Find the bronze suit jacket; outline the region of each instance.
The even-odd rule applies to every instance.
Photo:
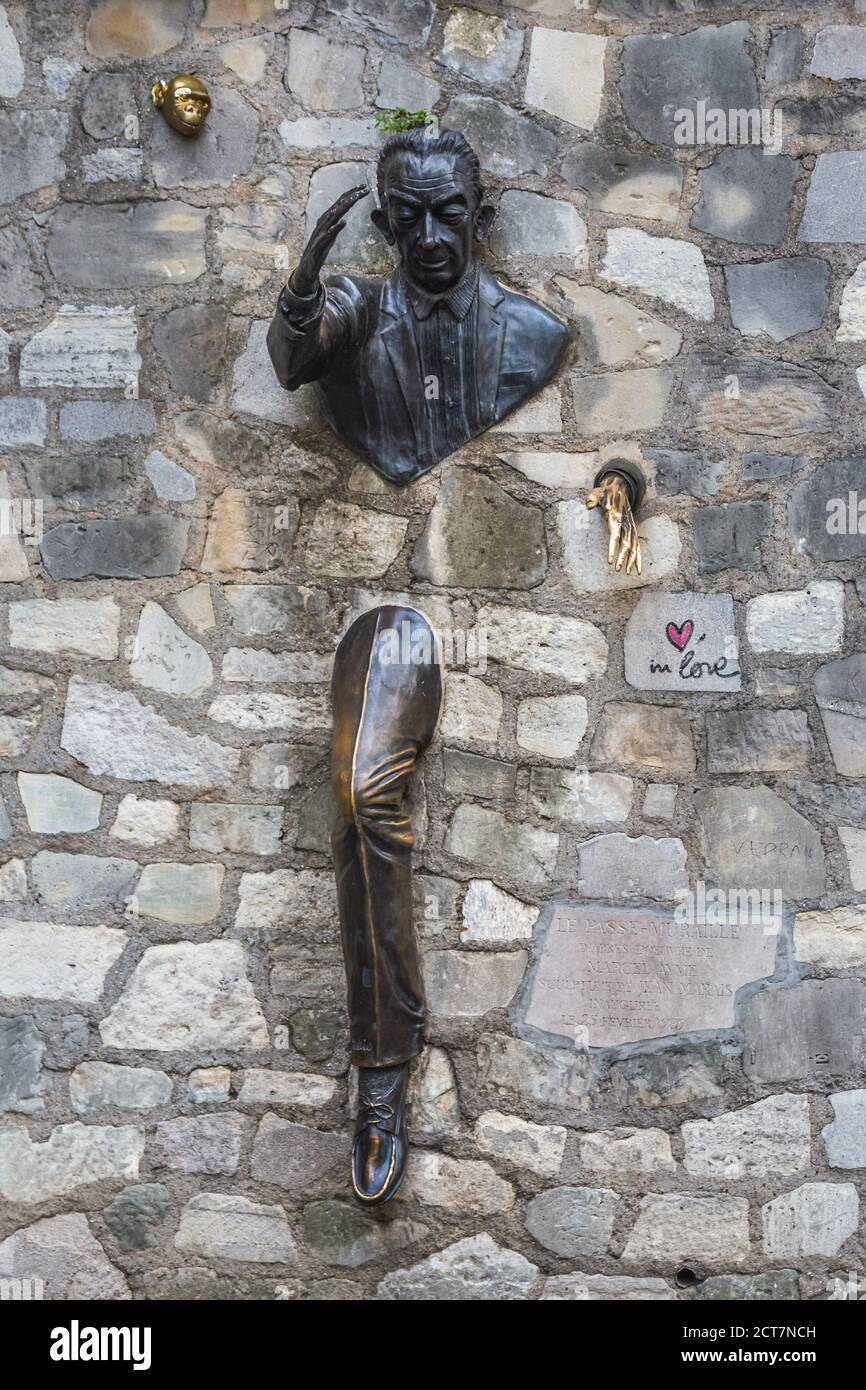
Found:
[[[279,304],[268,331],[268,348],[278,379],[288,391],[315,380],[329,425],[383,476],[397,483],[407,483],[440,461],[419,456],[420,420],[425,407],[424,383],[412,314],[398,268],[387,278],[330,276],[307,321],[297,327]],[[479,275],[476,368],[482,431],[499,421],[547,382],[559,367],[568,341],[568,330],[558,318],[530,299],[506,289],[482,267]]]

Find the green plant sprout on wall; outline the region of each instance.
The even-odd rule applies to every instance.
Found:
[[[374,123],[378,128],[391,133],[406,131],[424,126],[431,122],[433,117],[424,109],[411,113],[400,106],[391,112],[379,112],[374,119]]]

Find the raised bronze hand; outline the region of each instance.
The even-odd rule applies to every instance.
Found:
[[[608,554],[608,564],[615,564],[615,572],[620,572],[625,564],[627,574],[631,574],[633,567],[639,575],[641,571],[641,552],[629,489],[624,478],[619,473],[611,472],[603,477],[601,483],[587,496],[587,508],[600,507],[609,533]]]
[[[323,265],[339,233],[345,226],[345,218],[353,206],[371,191],[366,185],[359,185],[352,188],[338,198],[319,218],[304,249],[299,262],[289,278],[289,289],[300,298],[309,297],[316,291]]]

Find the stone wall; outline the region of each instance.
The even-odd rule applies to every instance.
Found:
[[[442,1298],[826,1297],[835,1277],[861,1271],[866,1105],[862,1059],[866,958],[866,693],[863,468],[866,245],[866,5],[800,0],[550,0],[434,6],[431,0],[6,0],[0,7],[0,440],[4,470],[0,867],[0,1275],[43,1279],[51,1297]],[[571,320],[574,348],[557,381],[514,417],[402,492],[382,482],[320,426],[312,400],[280,391],[265,354],[263,331],[310,216],[370,170],[381,136],[373,117],[398,107],[433,112],[476,144],[498,213],[484,258],[497,275]],[[349,1106],[343,988],[328,847],[328,683],[335,644],[355,614],[396,593],[424,608],[453,644],[445,720],[414,791],[420,932],[426,952],[431,1044],[415,1077],[410,1170],[401,1196],[379,1214],[361,1212],[348,1195]],[[687,1008],[661,1041],[613,1016],[570,1038],[546,981],[581,901],[642,932],[670,923],[674,898],[703,884],[776,890],[785,901],[754,950],[762,977],[686,928],[669,951]],[[642,576],[614,576],[604,564],[602,523],[583,503],[600,458],[640,457],[649,475]],[[186,144],[150,106],[151,81],[190,69],[207,79],[215,104],[203,139]],[[379,271],[390,263],[361,203],[335,248],[335,265]],[[775,150],[742,143],[736,112],[750,112]],[[676,110],[706,103],[685,145]],[[674,1277],[686,1265],[699,1283],[679,1292]],[[711,965],[682,966],[693,946]]]

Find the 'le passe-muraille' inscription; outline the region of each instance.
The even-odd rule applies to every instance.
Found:
[[[598,909],[562,903],[554,908],[527,1004],[525,1022],[544,1031],[570,1037],[583,1046],[609,1046],[696,1030],[718,1029],[734,1025],[734,997],[740,986],[774,973],[777,935],[763,923],[720,921],[682,923],[669,914],[627,909]]]

